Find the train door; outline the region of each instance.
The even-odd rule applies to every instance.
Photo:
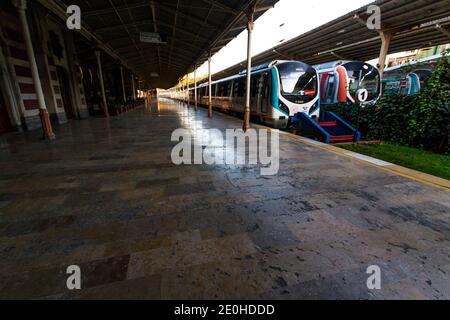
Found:
[[[68,76],[66,72],[63,67],[57,66],[57,72],[60,84],[61,96],[61,97],[63,101],[65,111],[67,119],[71,119],[75,118],[74,109],[71,102],[70,89],[70,84]]]
[[[0,88],[0,133],[3,133],[11,130],[11,125],[7,109],[6,108],[6,107],[5,101],[1,86]]]
[[[323,104],[331,104],[336,103],[336,81],[335,74],[330,72],[326,72],[320,75],[320,86],[321,100]]]
[[[259,109],[262,114],[267,114],[269,109],[270,86],[270,80],[269,73],[263,73],[262,76],[260,83],[261,83],[260,96],[259,105]]]

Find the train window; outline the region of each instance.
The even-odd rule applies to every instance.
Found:
[[[231,93],[232,85],[232,83],[233,82],[229,81],[226,83],[225,94],[224,96],[229,97]]]
[[[246,78],[243,78],[242,81],[240,89],[240,93],[239,96],[241,97],[245,97],[246,93],[247,83]]]
[[[270,95],[270,87],[269,85],[270,77],[268,73],[264,73],[261,79],[261,86],[262,84],[261,92],[262,98],[263,96],[261,107],[261,112],[263,113],[267,113],[268,111],[269,100],[268,98]]]
[[[268,97],[269,85],[269,77],[267,73],[264,73],[262,79],[262,96],[263,98],[267,98]]]
[[[222,83],[221,84],[221,91],[220,93],[222,97],[228,96],[227,95],[227,90],[228,82],[224,82]]]
[[[310,82],[311,76],[308,76],[308,73],[312,73],[312,68],[306,71],[307,67],[301,64],[293,63],[286,63],[278,65],[281,81],[282,91],[289,94],[295,94],[299,88],[299,84],[308,85]]]
[[[316,71],[308,65],[297,62],[289,62],[277,65],[280,74],[282,94],[287,100],[297,103],[305,103],[314,99],[317,95],[317,85],[318,83]]]
[[[351,62],[344,65],[347,70],[349,81],[349,87],[348,91],[354,98],[358,89],[367,89],[369,93],[368,100],[376,99],[379,94],[380,90],[379,85],[379,81],[380,77],[377,69],[370,65],[366,63],[355,62]]]
[[[332,73],[328,74],[327,75],[326,87],[324,89],[324,98],[333,99],[334,91],[334,86],[335,78],[334,74],[330,74]]]
[[[256,97],[258,95],[259,91],[259,75],[253,75],[251,79],[251,97]]]
[[[263,74],[259,77],[258,82],[258,94],[259,96],[263,96],[264,80],[264,76]]]
[[[237,97],[244,97],[245,95],[245,79],[244,77],[242,78],[236,79],[234,85],[235,85],[235,89],[234,96]]]
[[[229,92],[230,86],[230,81],[227,81],[223,83],[223,96],[225,97],[229,97],[230,95],[230,90]]]
[[[240,79],[236,79],[234,82],[234,95],[235,97],[239,97],[239,89],[241,85],[240,81],[241,83]]]
[[[430,76],[432,72],[431,70],[421,69],[419,69],[414,71],[414,73],[419,77],[421,85],[425,85],[424,84],[428,79]]]

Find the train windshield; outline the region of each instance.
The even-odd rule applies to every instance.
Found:
[[[317,91],[318,85],[317,74],[314,68],[306,64],[298,62],[288,62],[277,65],[280,76],[281,84],[281,94],[288,100],[295,103],[302,104],[311,101],[317,96],[318,90]]]
[[[350,62],[345,65],[349,79],[349,91],[350,95],[354,98],[356,97],[356,92],[360,89],[366,89],[369,93],[367,101],[371,101],[377,99],[380,93],[380,76],[378,70],[374,67],[369,64],[365,63],[357,62]]]
[[[422,69],[418,69],[414,71],[413,71],[419,78],[421,85],[423,86],[430,76],[432,72],[431,70]]]

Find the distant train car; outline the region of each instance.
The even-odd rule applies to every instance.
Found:
[[[367,63],[358,61],[336,61],[314,66],[319,75],[320,82],[321,104],[328,105],[350,102],[356,102],[356,96],[359,89],[366,89],[368,94],[365,103],[368,104],[376,102],[381,94],[381,89],[380,74],[377,68]]]
[[[425,82],[431,73],[431,70],[421,69],[423,70],[416,70],[407,74],[401,72],[393,72],[387,75],[382,81],[383,91],[385,94],[404,95],[414,95],[419,93]]]
[[[319,117],[320,108],[318,75],[315,69],[309,65],[299,61],[275,61],[252,68],[251,73],[251,115],[258,118],[264,123],[276,128],[283,129],[288,127],[291,117],[300,112],[306,113],[315,118]],[[245,70],[237,75],[212,82],[212,94],[211,98],[213,108],[236,113],[243,113],[245,106],[246,86],[247,76]],[[209,96],[208,89],[208,82],[199,85],[197,89],[197,96],[199,104],[208,105]],[[194,101],[194,88],[189,89],[190,101]]]
[[[418,94],[431,74],[434,66],[438,59],[442,58],[442,55],[435,55],[418,61],[412,62],[397,66],[389,67],[385,69],[384,76],[382,81],[383,91],[386,94],[409,95],[413,95]]]

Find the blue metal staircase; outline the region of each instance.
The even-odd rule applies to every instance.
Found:
[[[300,135],[320,141],[328,144],[333,143],[352,142],[356,142],[360,141],[360,133],[341,118],[332,112],[324,112],[318,121],[303,113],[298,113],[293,117],[292,121],[297,130]]]

